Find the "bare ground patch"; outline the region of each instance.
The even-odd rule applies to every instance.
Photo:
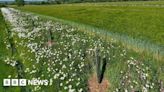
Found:
[[[102,82],[99,84],[97,78],[96,74],[94,74],[89,78],[88,82],[89,90],[89,92],[108,92],[108,89],[110,85],[108,80],[104,78]]]

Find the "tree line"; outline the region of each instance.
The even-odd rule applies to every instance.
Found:
[[[156,1],[154,0],[48,0],[46,1],[42,1],[49,4],[55,4],[53,3],[57,4],[68,3],[79,3],[92,2],[111,2],[124,1]]]
[[[79,3],[92,2],[111,2],[124,1],[156,1],[154,0],[48,0],[44,1],[46,0],[40,1],[38,1],[34,2],[36,1],[30,2],[31,1],[27,2],[26,0],[26,2],[23,0],[15,0],[15,4],[17,4],[17,6],[24,6],[26,4],[35,4],[39,5],[46,4],[58,4],[71,3]]]

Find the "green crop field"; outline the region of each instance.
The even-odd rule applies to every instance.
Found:
[[[76,4],[52,5],[47,5],[49,6],[43,5],[27,5],[24,7],[20,7],[20,9],[37,13],[67,20],[73,21],[90,25],[104,29],[106,29],[109,31],[113,32],[117,32],[121,34],[125,34],[127,35],[135,38],[147,40],[152,42],[163,46],[164,44],[164,22],[163,24],[164,18],[164,9],[162,5],[164,5],[164,4],[163,0],[159,2],[127,2],[97,3]],[[150,5],[151,6],[146,6],[146,5]],[[155,6],[158,5],[160,6]]]
[[[10,7],[1,8],[0,17],[0,92],[163,92],[164,90],[164,35],[164,1],[152,1],[146,2],[140,1],[138,2],[115,2],[93,3],[66,4],[56,5],[25,5],[24,7],[8,6]],[[40,84],[30,84],[28,80],[25,87],[20,86],[16,87],[7,86],[3,86],[2,82],[4,78],[17,79],[24,79],[37,81],[38,80],[44,80],[44,82]]]

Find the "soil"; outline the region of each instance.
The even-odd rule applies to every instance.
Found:
[[[54,43],[55,42],[49,41],[48,40],[47,44],[50,48]]]
[[[90,77],[88,81],[89,91],[90,92],[108,92],[109,86],[109,81],[108,80],[104,78],[102,82],[99,84],[97,78],[96,74],[92,74],[94,75]]]

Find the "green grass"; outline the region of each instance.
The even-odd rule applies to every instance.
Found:
[[[100,49],[102,50],[101,54],[102,56],[106,53],[107,53],[107,57],[105,58],[110,58],[110,60],[107,60],[107,69],[105,74],[105,78],[109,79],[110,85],[110,90],[112,91],[119,87],[123,90],[124,88],[128,88],[126,85],[124,86],[121,85],[122,79],[125,75],[129,73],[130,79],[131,80],[136,80],[140,83],[136,86],[139,86],[145,84],[144,80],[139,80],[138,74],[136,72],[136,68],[132,66],[130,70],[127,66],[127,61],[131,57],[135,58],[135,60],[131,62],[136,62],[139,67],[141,67],[141,69],[145,69],[147,67],[151,68],[149,69],[151,70],[144,72],[149,74],[148,78],[147,80],[153,83],[155,83],[155,88],[148,92],[159,92],[157,87],[159,87],[158,80],[164,80],[164,76],[163,74],[164,70],[160,70],[160,68],[163,68],[164,62],[159,62],[150,56],[147,56],[145,53],[139,54],[126,48],[126,47],[122,46],[122,44],[118,43],[109,42],[108,40],[104,40],[104,38],[100,35],[90,33],[93,35],[87,35],[89,32],[86,30],[80,30],[79,28],[74,32],[70,33],[68,32],[67,34],[65,27],[64,29],[60,31],[56,31],[55,24],[51,30],[55,30],[52,35],[54,36],[54,40],[53,41],[57,44],[54,44],[52,51],[61,51],[62,53],[59,57],[61,60],[67,56],[64,53],[69,53],[69,49],[72,49],[72,51],[77,51],[83,47],[84,51],[88,49],[89,48],[94,48],[95,44],[93,43],[99,44],[97,43],[101,44]],[[24,68],[30,68],[30,70],[33,70],[33,65],[35,65],[37,69],[43,71],[32,74],[29,74],[29,72],[25,73],[27,79],[30,79],[34,77],[49,78],[53,78],[53,74],[50,73],[52,72],[47,72],[47,67],[50,67],[53,60],[50,59],[51,62],[47,61],[50,58],[42,58],[40,59],[40,63],[36,64],[36,59],[35,61],[34,53],[28,51],[29,48],[26,47],[26,45],[22,45],[16,44],[19,42],[28,43],[27,39],[19,38],[17,32],[13,37],[14,42],[15,40],[15,45],[17,49],[17,55],[18,53],[17,59],[19,58],[24,66]],[[27,24],[25,28],[29,29],[33,27],[34,27],[31,22],[34,21],[36,25],[34,26],[37,27],[44,26],[42,25],[36,24],[40,21],[44,22],[43,23],[43,24],[47,22],[46,21],[50,20],[54,22],[59,22],[60,25],[64,27],[65,23],[62,22],[57,20],[51,20],[50,17],[39,16],[39,20],[34,20],[30,19],[34,16],[27,16],[19,16],[20,20],[23,17]],[[47,33],[48,32],[43,29],[37,34],[42,36],[34,37],[35,39],[31,41],[40,44],[44,44],[39,41],[41,41],[45,43],[47,42]],[[7,35],[5,30],[3,30],[5,26],[3,20],[2,23],[3,27],[2,25],[0,28],[2,31],[3,29],[2,34],[0,34],[2,41],[0,45],[2,45],[2,49],[0,50],[4,50],[6,51],[0,51],[0,55],[3,52],[7,52],[4,42]],[[63,92],[67,92],[62,89],[61,90],[58,86],[58,80],[55,80],[54,84],[52,86],[46,87],[42,87],[43,92],[44,91],[51,92],[56,91],[57,87]],[[92,64],[93,63],[94,57],[91,56],[93,55],[87,54],[88,57],[84,58],[88,66],[88,64],[89,60]],[[75,45],[71,45],[72,41],[74,37],[78,37],[81,39],[75,43],[77,44]],[[57,69],[61,69],[59,62],[56,63],[57,67],[52,64],[53,69]],[[80,73],[78,70],[76,78],[79,76],[85,79],[82,75],[87,73]],[[18,87],[18,90],[7,90],[7,92],[20,92]],[[79,57],[83,57],[81,53],[78,58],[76,56],[75,60],[78,64],[79,58]],[[87,85],[82,85],[87,83],[88,82],[83,80],[81,83],[82,87]],[[70,47],[66,50],[62,49],[70,43]],[[3,64],[2,65],[3,69],[0,70],[2,70],[8,67]],[[84,72],[89,70],[87,66],[83,71]],[[123,75],[120,74],[120,70],[126,73]],[[67,65],[71,64],[70,63],[70,62],[62,62]],[[47,64],[43,65],[44,61],[48,62]],[[68,29],[73,27],[74,26],[68,25],[66,25],[70,27]],[[72,62],[75,59],[68,59]],[[73,68],[77,68],[77,65],[74,65]],[[83,43],[83,40],[85,40],[88,42]],[[24,53],[23,57],[19,54]],[[43,77],[41,77],[41,74],[46,75]],[[145,64],[142,66],[139,64],[141,63]],[[140,87],[137,87],[137,90],[140,90]],[[77,54],[71,54],[77,56],[79,55]],[[124,54],[125,52],[126,54],[122,56],[121,54]],[[8,72],[8,74],[13,74],[10,72]],[[26,17],[32,17],[27,20],[28,18]],[[60,42],[64,42],[61,45]],[[2,55],[3,58],[6,55]],[[3,79],[6,76],[2,76]],[[84,32],[82,31],[86,32],[88,33],[82,33]],[[69,36],[67,38],[67,35],[71,35]],[[72,74],[70,71],[68,73]],[[49,73],[51,75],[48,77]],[[44,48],[44,46],[40,48]],[[30,87],[28,88],[32,88],[34,87]],[[19,22],[18,25],[20,25]],[[30,29],[29,32],[31,31]],[[63,35],[64,37],[61,36]],[[143,81],[144,83],[141,82]],[[122,92],[124,91],[119,91]]]
[[[15,88],[9,87],[3,87],[3,79],[8,78],[8,75],[11,75],[11,77],[14,76],[16,76],[16,69],[6,64],[4,61],[5,58],[10,57],[11,54],[10,53],[9,49],[6,48],[6,43],[8,42],[7,37],[8,37],[5,26],[5,23],[2,15],[0,11],[0,92],[19,92],[20,89],[16,87]]]
[[[127,35],[131,37],[148,41],[163,46],[164,44],[164,40],[162,40],[164,37],[164,25],[163,20],[164,22],[164,15],[163,17],[164,12],[164,8],[153,6],[157,4],[160,5],[164,5],[164,4],[163,0],[159,2],[122,2],[102,3],[95,3],[77,4],[73,4],[53,5],[39,5],[41,6],[33,5],[27,5],[24,7],[19,7],[20,9],[37,13],[54,17],[66,20],[74,21],[75,22],[82,23],[107,30],[111,32],[116,32],[118,33]],[[141,6],[144,4],[153,5],[151,6]],[[113,5],[119,5],[117,6],[111,6]],[[134,4],[137,6],[132,6]],[[120,5],[125,5],[123,6]]]

